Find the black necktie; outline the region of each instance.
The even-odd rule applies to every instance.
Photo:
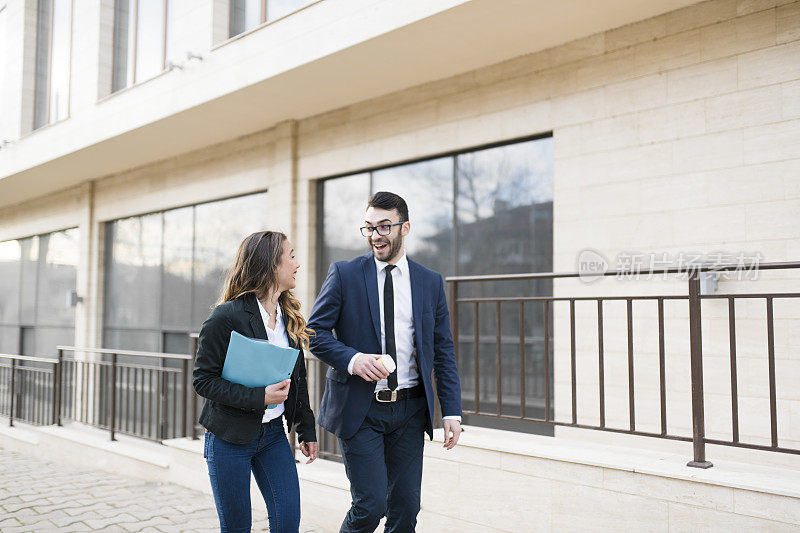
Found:
[[[396,348],[394,330],[394,303],[393,280],[391,272],[397,266],[388,264],[385,268],[385,279],[383,300],[384,306],[384,326],[386,353],[390,355],[397,365]],[[389,389],[395,390],[398,384],[397,379],[397,369],[388,376],[387,381]]]

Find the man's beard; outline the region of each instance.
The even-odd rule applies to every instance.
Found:
[[[377,258],[382,261],[388,262],[396,258],[402,247],[402,236],[398,236],[393,239],[386,237],[381,237],[380,240],[376,239],[370,239],[369,244],[370,249]],[[388,242],[388,255],[379,258],[378,254],[373,245],[376,242]],[[381,254],[387,253],[385,247],[381,252]]]

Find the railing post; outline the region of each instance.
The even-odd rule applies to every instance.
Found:
[[[187,435],[187,420],[188,416],[187,409],[187,404],[188,392],[187,387],[190,386],[190,382],[188,378],[188,359],[182,359],[182,375],[183,379],[181,408],[182,418],[181,416],[182,428],[180,435],[185,438]]]
[[[160,404],[161,404],[159,420],[159,440],[163,440],[167,437],[168,416],[167,412],[168,406],[168,383],[165,363],[167,359],[163,358],[161,360],[161,370],[160,374],[161,380],[161,391]]]
[[[189,378],[189,388],[191,391],[190,395],[191,401],[191,438],[196,441],[198,438],[196,431],[197,415],[197,396],[193,388],[191,376]],[[198,347],[198,336],[193,334],[192,337],[192,368],[194,368],[194,363],[196,359]]]
[[[53,424],[60,426],[62,425],[61,416],[61,399],[62,377],[63,349],[59,348],[58,351],[58,358],[54,365],[53,399],[52,406],[53,412],[52,416]]]
[[[694,269],[690,272],[688,285],[689,295],[690,360],[691,371],[692,416],[693,436],[693,460],[689,462],[687,466],[699,468],[709,468],[714,465],[705,458],[704,412],[703,373],[702,348],[701,309],[699,270]]]
[[[9,422],[9,426],[13,427],[14,414],[15,404],[15,379],[16,361],[13,357],[11,360],[11,373],[10,396],[10,403]]]
[[[109,424],[111,440],[115,442],[116,404],[116,385],[117,363],[117,354],[112,354],[112,358],[110,391],[110,399],[109,403],[110,407],[110,422]]]

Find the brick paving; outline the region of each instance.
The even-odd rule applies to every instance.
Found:
[[[61,531],[68,532],[91,531],[125,532],[219,532],[218,521],[212,496],[176,485],[147,482],[98,471],[79,470],[0,449],[0,530],[4,533]],[[263,501],[253,501],[253,531],[268,531],[266,511]],[[315,533],[317,529],[301,525],[301,533]]]

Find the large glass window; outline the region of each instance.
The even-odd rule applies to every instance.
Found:
[[[162,72],[166,66],[166,59],[168,15],[168,0],[115,0],[114,39],[114,62],[112,84],[112,92],[151,78]]]
[[[477,149],[433,159],[322,181],[320,185],[321,251],[319,270],[321,283],[331,262],[355,257],[369,251],[358,231],[369,195],[380,190],[395,192],[408,202],[411,230],[405,244],[408,257],[445,275],[509,274],[552,270],[553,248],[553,144],[550,136],[483,149]],[[463,400],[466,409],[489,413],[496,411],[497,363],[495,305],[481,306],[479,313],[480,397],[488,400],[475,407],[474,317],[472,304],[459,307],[460,327],[459,342]],[[544,382],[543,309],[529,301],[525,304],[526,358],[526,412],[544,416]],[[502,305],[501,358],[502,369],[503,413],[512,416],[520,411],[519,315],[517,302]],[[461,296],[552,296],[550,281],[518,281],[462,285]],[[473,416],[467,418],[468,424],[497,425],[495,418]],[[510,422],[499,422],[505,427],[512,427]]]
[[[112,221],[107,226],[104,332],[104,346],[112,348],[187,353],[189,349],[188,333],[198,330],[220,296],[225,270],[232,262],[239,244],[243,238],[253,232],[266,229],[266,192]]]
[[[5,83],[7,56],[6,50],[7,48],[7,15],[6,17],[7,10],[5,5],[0,5],[0,102],[6,98],[4,89]],[[2,149],[2,144],[4,140],[10,140],[10,124],[4,113],[4,116],[0,116],[0,149]]]
[[[412,237],[406,240],[406,250],[409,256],[421,263],[445,275],[454,272],[453,255],[453,191],[452,182],[454,161],[451,156],[407,165],[399,166],[373,172],[372,191],[387,190],[403,196],[410,208],[413,207]],[[364,201],[357,212],[362,216],[364,209]],[[360,245],[365,246],[363,237]]]
[[[57,352],[55,347],[60,344],[72,344],[74,340],[74,310],[70,302],[70,293],[76,289],[77,269],[79,249],[77,228],[0,243],[0,352],[27,355],[54,356]]]
[[[19,336],[20,282],[20,272],[21,256],[20,241],[10,241],[0,242],[0,353],[19,353]]]
[[[48,124],[66,118],[69,112],[69,89],[71,46],[72,0],[37,0],[37,38],[35,76],[34,121],[34,130]]]
[[[317,0],[231,0],[229,18],[229,37],[243,33],[264,23],[276,20],[301,9]]]

